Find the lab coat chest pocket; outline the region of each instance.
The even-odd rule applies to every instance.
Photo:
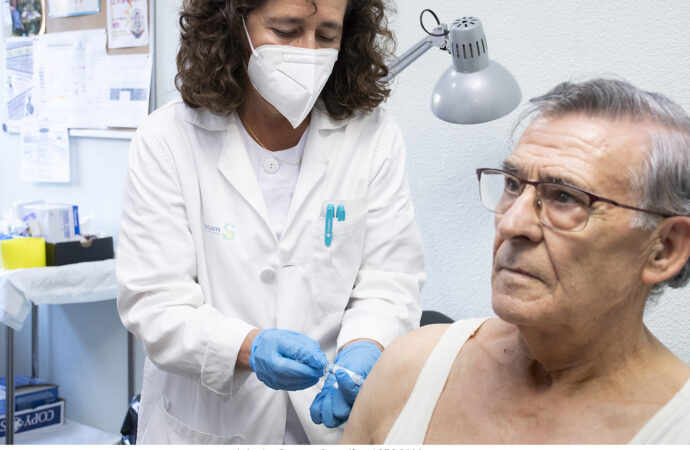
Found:
[[[321,309],[323,313],[342,313],[346,306],[353,288],[355,279],[362,262],[364,242],[366,231],[366,198],[351,200],[330,200],[323,203],[320,216],[313,224],[312,231],[313,256],[308,266],[310,270],[309,276],[312,296]],[[332,224],[332,239],[329,247],[325,242],[325,231],[326,223],[325,212],[328,204],[344,206],[345,214],[345,219],[341,221],[334,217]]]

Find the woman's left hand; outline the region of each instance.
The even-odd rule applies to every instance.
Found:
[[[348,420],[350,412],[361,386],[356,384],[345,371],[340,370],[333,374],[329,374],[322,390],[315,398],[310,408],[310,414],[314,423],[319,424],[323,423],[326,427],[331,428],[339,426]],[[381,353],[379,347],[371,341],[357,341],[344,348],[337,356],[335,360],[336,365],[350,370],[366,379],[368,375]]]
[[[266,329],[257,334],[251,344],[250,367],[255,373],[258,379],[272,389],[293,391],[305,389],[316,384],[323,375],[323,368],[328,362],[318,343],[304,334],[292,330],[276,329]]]

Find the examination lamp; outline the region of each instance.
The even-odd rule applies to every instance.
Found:
[[[451,54],[453,64],[442,74],[433,90],[431,108],[434,115],[447,122],[462,124],[473,124],[486,122],[497,119],[509,113],[517,107],[521,99],[521,92],[516,80],[508,70],[498,63],[489,59],[487,42],[480,19],[473,17],[463,17],[454,21],[450,26],[441,24],[433,10],[425,9],[420,15],[420,24],[427,35],[396,59],[389,67],[389,73],[384,81],[389,81],[432,47],[437,47]],[[422,20],[425,12],[432,14],[438,26],[431,32],[427,31]]]

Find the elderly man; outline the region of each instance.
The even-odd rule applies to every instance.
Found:
[[[465,320],[451,325],[426,326],[397,340],[384,353],[369,376],[355,404],[342,442],[367,444],[544,443],[690,443],[690,367],[670,352],[642,323],[646,301],[666,286],[683,287],[690,275],[690,119],[680,107],[662,95],[642,91],[625,82],[599,79],[579,84],[565,82],[532,102],[527,116],[534,117],[501,169],[478,169],[481,202],[495,213],[496,236],[493,247],[492,306],[498,318]]]

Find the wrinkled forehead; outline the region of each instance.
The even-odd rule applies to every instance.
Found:
[[[610,182],[615,184],[628,183],[630,174],[643,167],[648,154],[649,142],[649,127],[626,119],[616,120],[577,114],[554,117],[540,116],[533,120],[526,128],[518,140],[512,153],[506,160],[506,166],[514,168],[520,175],[532,179],[572,179],[577,186],[587,189],[600,186],[605,189]]]

